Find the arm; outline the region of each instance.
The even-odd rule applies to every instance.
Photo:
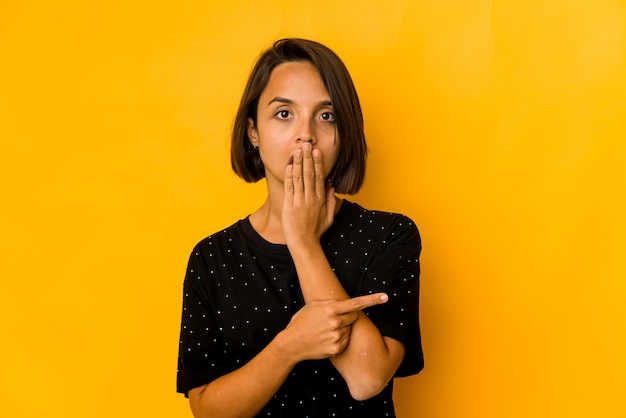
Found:
[[[194,417],[253,417],[263,408],[280,387],[296,363],[293,359],[283,357],[284,347],[283,340],[280,333],[270,344],[244,366],[209,383],[193,389],[189,391],[189,401]]]
[[[343,300],[349,298],[328,262],[320,244],[320,238],[324,231],[332,224],[335,207],[335,198],[332,189],[326,190],[324,182],[322,158],[318,150],[312,151],[308,144],[303,144],[302,152],[294,154],[293,164],[287,168],[285,179],[285,201],[283,209],[283,227],[286,241],[295,264],[305,301],[317,299],[332,299]],[[352,326],[347,347],[341,354],[331,358],[333,364],[344,378],[353,397],[360,400],[366,399],[378,394],[391,379],[402,361],[405,350],[403,345],[395,340],[383,337],[373,323],[360,310]]]
[[[302,360],[327,358],[343,351],[348,343],[350,327],[356,320],[361,309],[387,301],[385,294],[374,294],[342,301],[311,301],[293,316],[288,326],[273,339],[268,346],[242,367],[211,382],[189,391],[190,406],[195,417],[253,417],[267,404],[283,383],[295,365]]]
[[[392,378],[404,357],[405,349],[401,343],[393,339],[382,336],[377,328],[363,312],[359,311],[357,319],[352,325],[349,337],[349,343],[344,351],[330,360],[346,381],[353,397],[358,400],[365,400],[379,393]],[[312,298],[321,297],[325,294],[330,295],[339,300],[344,300],[349,298],[328,263],[320,246],[307,248],[303,247],[295,251],[296,264],[305,300]]]

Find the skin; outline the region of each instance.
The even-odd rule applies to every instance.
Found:
[[[310,63],[296,62],[288,62],[275,68],[265,89],[259,99],[256,124],[250,118],[248,122],[248,135],[253,145],[258,147],[261,158],[265,166],[268,197],[264,205],[252,215],[250,220],[257,231],[270,242],[286,244],[281,217],[285,188],[284,180],[288,170],[292,170],[297,165],[298,171],[291,171],[291,175],[296,177],[294,185],[301,185],[299,191],[303,191],[303,174],[308,177],[321,176],[320,182],[326,177],[337,160],[339,151],[339,140],[336,130],[331,100],[327,90],[316,69]],[[331,225],[334,212],[340,208],[329,189],[328,200],[322,198],[324,208],[328,209],[326,219],[319,226],[323,230],[315,232],[317,236]],[[324,193],[325,185],[317,192],[312,186],[307,189],[307,199],[313,198],[313,193]],[[309,164],[312,160],[312,153],[324,158],[324,163],[318,158],[317,165]],[[305,159],[307,163],[306,169],[303,165]],[[315,215],[325,216],[323,212]]]
[[[272,342],[248,363],[236,370],[189,392],[191,409],[195,417],[248,417],[256,415],[278,390],[295,365],[303,360],[328,358],[347,382],[351,395],[359,401],[377,395],[391,379],[403,359],[405,351],[401,342],[383,336],[361,310],[388,301],[385,293],[350,298],[329,265],[320,243],[321,236],[331,226],[341,202],[324,180],[337,160],[339,148],[329,94],[318,72],[310,63],[289,61],[275,68],[259,101],[257,121],[249,121],[248,134],[253,145],[257,146],[266,169],[268,196],[264,204],[250,216],[250,221],[257,232],[270,242],[286,244],[294,261],[306,305],[293,316],[288,326],[275,337]]]

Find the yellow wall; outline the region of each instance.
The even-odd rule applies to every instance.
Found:
[[[422,374],[397,382],[398,415],[405,418],[626,417],[623,393],[626,386],[626,270],[624,259],[626,228],[626,4],[617,0],[427,0],[328,2],[267,0],[246,2],[46,1],[4,0],[0,6],[0,333],[0,417],[190,417],[187,402],[174,389],[182,279],[189,250],[199,239],[247,214],[263,201],[264,185],[245,185],[229,171],[227,138],[235,107],[254,58],[275,39],[285,36],[311,37],[329,45],[346,61],[361,95],[371,151],[369,174],[364,190],[353,199],[369,207],[403,212],[414,218],[423,233],[422,319],[426,366]]]

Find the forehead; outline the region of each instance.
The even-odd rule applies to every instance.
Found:
[[[329,94],[325,85],[317,69],[310,62],[287,62],[278,65],[272,71],[267,84],[261,96],[271,96],[272,97],[288,95],[295,96],[323,96],[322,99],[328,100]]]

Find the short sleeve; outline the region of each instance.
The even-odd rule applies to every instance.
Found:
[[[220,338],[218,327],[214,315],[210,306],[211,300],[206,268],[203,262],[201,249],[197,246],[190,256],[183,286],[182,313],[179,346],[177,381],[177,391],[188,396],[189,390],[204,385],[226,373],[226,371],[220,369],[221,360]]]
[[[404,216],[399,216],[392,225],[388,226],[379,244],[378,251],[370,258],[364,283],[363,293],[386,292],[389,296],[389,301],[385,304],[370,308],[365,312],[383,335],[400,341],[406,348],[405,357],[395,376],[400,377],[416,374],[424,367],[424,362],[419,323],[419,288],[421,241],[419,232],[412,220]]]

